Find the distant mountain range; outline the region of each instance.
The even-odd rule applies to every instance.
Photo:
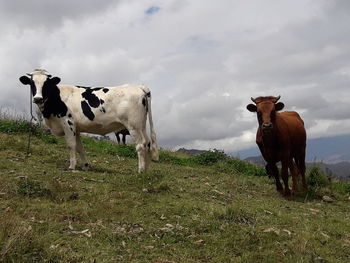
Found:
[[[338,177],[345,178],[350,178],[350,162],[329,163],[319,162],[308,162],[306,163],[307,169],[313,167],[313,166],[317,166],[324,170],[327,174],[330,174]],[[266,162],[261,155],[260,156],[250,157],[244,159],[244,160],[258,165],[265,166]]]
[[[345,178],[350,178],[350,153],[336,154],[335,151],[340,148],[343,149],[344,145],[350,144],[350,136],[344,136],[344,138],[327,138],[312,140],[308,141],[308,147],[310,148],[308,151],[308,155],[314,157],[307,159],[308,162],[306,163],[307,169],[315,165],[323,169],[326,173],[331,174],[338,177]],[[243,158],[238,154],[229,154],[231,155],[244,160],[258,165],[265,166],[266,163],[260,154],[258,150],[254,148],[255,149],[249,149],[244,152],[254,154],[256,156],[252,156]],[[205,150],[191,149],[180,148],[177,152],[185,153],[191,155],[196,155],[201,154],[208,151]],[[350,151],[350,145],[346,150]],[[315,153],[319,153],[317,158]],[[321,146],[323,143],[324,147]]]
[[[182,153],[183,153],[191,155],[198,155],[209,151],[205,150],[189,149],[181,148],[176,151]]]
[[[350,135],[342,135],[340,136],[311,139],[307,140],[307,147],[306,160],[309,162],[337,163],[342,162],[350,162]],[[256,156],[260,155],[257,145],[253,147],[248,149],[242,150],[235,152],[231,152],[228,154],[244,159],[252,156]]]

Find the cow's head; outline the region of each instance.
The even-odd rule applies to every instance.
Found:
[[[33,102],[40,106],[44,103],[50,93],[50,87],[55,86],[60,82],[60,78],[56,77],[51,77],[46,70],[36,69],[31,73],[27,73],[28,76],[23,76],[19,78],[20,82],[25,85],[30,85],[32,92],[33,98]]]
[[[256,104],[251,104],[247,105],[247,109],[251,112],[256,112],[259,124],[259,125],[264,132],[266,132],[270,131],[273,127],[275,121],[276,113],[276,112],[281,110],[284,108],[284,104],[281,102],[277,102],[280,98],[280,96],[276,97],[270,96],[266,97],[258,97],[254,99],[252,97],[251,100]]]

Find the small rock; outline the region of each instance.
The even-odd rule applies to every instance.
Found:
[[[330,238],[330,236],[322,232],[320,232],[322,236],[323,236],[328,239]]]
[[[220,195],[224,195],[225,194],[215,189],[212,191]]]
[[[57,247],[61,244],[55,244],[57,245],[52,245],[48,248],[53,249],[59,248]]]
[[[205,241],[200,239],[201,240],[194,241],[193,244],[198,245],[202,245],[206,242]]]
[[[286,229],[281,230],[289,235],[291,235],[291,231],[290,231]]]
[[[154,246],[145,246],[144,248],[148,250],[154,249]]]
[[[279,236],[280,234],[280,230],[273,227],[269,227],[271,228],[264,229],[263,232],[267,233],[272,232]]]
[[[331,197],[327,196],[323,196],[322,199],[324,202],[331,203],[334,201]]]
[[[13,209],[9,207],[7,207],[6,209],[5,207],[5,212],[13,212]]]
[[[321,211],[317,209],[310,208],[309,211],[310,209],[311,213],[315,215],[319,213]]]

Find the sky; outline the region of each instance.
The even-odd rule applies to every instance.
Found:
[[[46,69],[49,73],[62,79],[61,83],[88,86],[114,86],[124,84],[144,84],[152,90],[152,109],[159,145],[164,148],[176,149],[181,147],[203,149],[221,149],[231,153],[254,147],[257,122],[256,116],[245,109],[251,97],[273,95],[280,96],[286,110],[294,110],[300,113],[305,122],[309,139],[350,134],[350,0],[300,0],[296,1],[282,0],[206,0],[106,0],[102,1],[92,0],[50,0],[12,1],[0,0],[0,76],[1,84],[0,108],[28,112],[29,106],[28,100],[29,88],[18,81],[19,77],[37,68]]]

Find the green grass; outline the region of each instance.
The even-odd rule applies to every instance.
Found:
[[[27,135],[24,131],[12,127],[0,131],[0,262],[208,262],[350,262],[350,243],[349,182],[329,182],[321,185],[317,172],[308,180],[315,194],[301,193],[289,202],[276,193],[274,182],[266,176],[253,176],[265,174],[263,169],[229,157],[218,151],[202,156],[193,157],[161,150],[159,163],[152,163],[150,172],[137,174],[137,160],[132,146],[118,146],[112,142],[95,140],[84,136],[83,141],[91,167],[90,171],[68,171],[69,155],[64,140],[41,132],[32,137],[31,155],[26,157]],[[322,202],[322,194],[332,196],[333,203]],[[9,126],[18,124],[9,121]]]

